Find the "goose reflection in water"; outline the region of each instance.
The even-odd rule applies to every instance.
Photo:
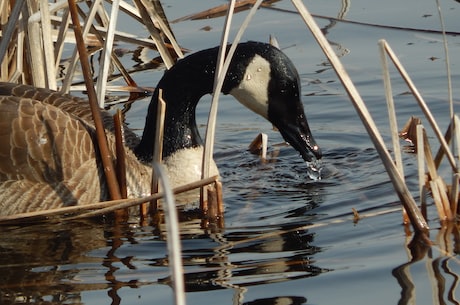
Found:
[[[114,227],[94,221],[82,221],[68,224],[39,225],[24,227],[8,227],[0,238],[0,304],[13,304],[25,299],[32,303],[50,299],[78,303],[82,302],[82,292],[87,291],[107,290],[113,304],[122,304],[123,295],[119,293],[121,288],[136,288],[158,284],[170,284],[166,244],[164,240],[153,236],[147,227],[133,228],[128,225]],[[313,245],[314,234],[305,230],[296,230],[289,226],[282,228],[275,234],[266,232],[238,231],[226,234],[218,233],[195,235],[195,239],[185,239],[183,255],[186,288],[188,292],[206,291],[221,289],[231,289],[242,295],[251,286],[315,276],[329,270],[314,265],[314,254],[322,250]],[[280,304],[275,301],[291,300],[293,304],[304,304],[305,298],[301,296],[281,296],[264,299],[265,304]],[[260,300],[252,300],[241,304],[259,304]],[[140,263],[145,266],[138,271]],[[152,271],[146,273],[145,269]]]
[[[329,269],[316,266],[314,256],[323,249],[313,245],[314,233],[304,230],[298,230],[289,225],[279,229],[276,233],[270,232],[239,231],[226,234],[219,233],[201,236],[205,239],[212,238],[218,245],[214,247],[205,246],[197,249],[194,244],[200,242],[185,243],[183,250],[183,258],[186,269],[185,274],[185,281],[186,291],[205,291],[230,288],[235,289],[243,289],[250,286],[265,284],[316,276],[324,272],[330,271]],[[205,271],[187,272],[187,266],[200,266]],[[164,283],[170,284],[170,278],[168,277],[160,280]]]

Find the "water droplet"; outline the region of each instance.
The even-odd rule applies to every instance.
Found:
[[[307,166],[307,173],[310,179],[315,180],[320,180],[321,178],[322,164],[321,160],[318,160],[316,159],[309,162],[306,162]]]

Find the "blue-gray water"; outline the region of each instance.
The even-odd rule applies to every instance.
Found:
[[[278,145],[283,139],[265,120],[249,112],[230,97],[221,97],[215,151],[215,159],[220,169],[224,188],[225,216],[223,229],[213,232],[201,230],[199,218],[186,214],[181,230],[188,304],[460,304],[460,294],[457,288],[460,269],[458,258],[458,229],[446,233],[440,226],[434,206],[429,207],[430,236],[435,244],[429,249],[418,249],[414,258],[407,245],[413,236],[407,236],[402,223],[399,201],[377,154],[343,88],[307,29],[289,1],[279,1],[270,8],[259,9],[243,40],[267,40],[270,34],[275,35],[281,47],[295,63],[301,76],[304,106],[314,135],[324,154],[322,180],[308,180],[304,162],[292,148]],[[0,239],[0,304],[173,304],[165,240],[156,227],[133,225],[117,227],[95,221],[20,227],[3,227]],[[393,48],[431,108],[443,131],[448,123],[447,84],[442,36],[424,32],[331,21],[316,18],[336,50],[376,121],[387,143],[391,145],[377,43],[378,39],[385,38]],[[311,13],[386,26],[439,30],[440,24],[435,1],[424,0],[388,1],[347,1],[325,1],[305,1]],[[172,27],[179,44],[193,51],[218,45],[223,18],[175,22]],[[412,96],[405,94],[408,90],[392,67],[391,72],[400,125],[404,124],[410,115],[421,115]],[[170,21],[226,2],[219,1],[193,2],[169,1],[163,5]],[[448,36],[455,105],[458,108],[460,51],[459,37]],[[247,151],[247,146],[260,131],[269,134],[269,162],[264,163]],[[459,2],[443,0],[441,4],[447,30],[460,32]],[[126,117],[133,128],[142,128],[148,97],[133,104]],[[404,154],[406,180],[417,198],[417,176],[415,155]],[[149,70],[132,75],[140,86],[154,86],[163,72]],[[198,120],[204,124],[209,104],[209,96],[198,108]],[[352,208],[369,217],[353,222]],[[234,16],[234,24],[240,25],[245,16],[244,12]],[[129,55],[125,55],[124,62],[130,62]],[[132,50],[136,46],[121,45]],[[210,25],[211,31],[201,30]]]

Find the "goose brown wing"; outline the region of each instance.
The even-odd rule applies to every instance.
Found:
[[[92,114],[88,103],[86,100],[67,94],[43,88],[38,88],[28,85],[24,85],[4,82],[0,82],[0,95],[7,96],[11,96],[31,99],[55,106],[63,111],[73,115],[86,122],[92,125]]]
[[[0,82],[0,95],[27,98],[42,102],[56,107],[67,113],[72,115],[92,126],[94,125],[91,110],[87,100],[67,94],[43,88],[38,88],[28,85],[24,85],[4,82]],[[133,131],[128,128],[124,128],[124,139],[127,146],[132,149],[137,146],[139,142],[139,138]],[[101,112],[105,129],[113,133],[114,131],[113,119],[110,113],[105,111]]]
[[[71,115],[52,105],[46,104],[27,98],[21,98],[10,96],[0,96],[0,214],[6,215],[40,209],[48,209],[77,203],[87,203],[106,198],[103,190],[107,189],[99,184],[102,179],[93,179],[100,176],[100,170],[97,166],[91,128],[83,121]]]

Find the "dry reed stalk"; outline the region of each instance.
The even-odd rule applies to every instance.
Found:
[[[164,34],[171,44],[176,54],[180,59],[184,57],[182,50],[178,44],[172,32],[168,21],[166,17],[163,9],[161,4],[159,0],[155,0],[151,1],[141,0],[143,2],[144,6],[151,17],[156,23],[161,31],[162,34]],[[164,43],[164,40],[161,41]]]
[[[55,62],[55,67],[56,71],[58,71],[64,48],[65,41],[67,36],[66,35],[69,28],[70,22],[70,13],[68,9],[65,9],[62,14],[62,16],[56,39],[54,50],[55,50],[54,56]]]
[[[157,46],[155,41],[151,39],[145,38],[140,38],[132,34],[120,31],[116,31],[114,36],[117,41],[124,42],[153,49],[156,49]],[[105,33],[107,32],[106,28],[97,25],[93,25],[95,30],[94,31],[94,32]],[[91,35],[88,35],[87,39],[91,38]],[[89,41],[90,42],[94,45],[94,43],[95,42]],[[165,46],[168,47],[167,43]]]
[[[27,47],[26,38],[27,34],[26,27],[26,23],[24,20],[18,24],[17,45],[17,50],[15,55],[16,57],[16,69],[15,74],[10,77],[9,81],[15,81],[21,78],[22,82],[30,79],[30,71],[28,68],[24,69],[24,65],[28,64],[29,60],[27,56],[26,57],[27,51]],[[23,16],[27,14],[27,10],[23,6]]]
[[[40,19],[42,39],[44,60],[45,66],[43,67],[45,70],[47,88],[54,90],[58,89],[57,88],[56,77],[56,66],[54,60],[54,47],[51,34],[51,21],[48,0],[40,0]]]
[[[388,44],[383,40],[379,42],[381,49],[385,51],[392,60],[404,80],[415,97],[418,103],[428,120],[441,144],[441,146],[434,160],[433,159],[429,143],[424,129],[420,127],[421,132],[417,134],[417,146],[420,160],[422,153],[427,164],[430,182],[429,183],[438,212],[441,220],[452,220],[455,218],[458,199],[458,181],[456,178],[458,174],[458,168],[455,160],[447,144],[451,142],[455,120],[454,115],[444,137],[440,131],[435,120],[423,99],[412,82],[409,76]],[[450,195],[443,180],[437,173],[438,168],[444,155],[447,155],[448,160],[453,170],[452,188]],[[423,162],[419,160],[419,175],[420,195],[423,203],[424,199],[426,190],[422,178],[421,167]],[[450,96],[451,114],[452,110],[451,92]],[[449,83],[449,92],[451,91],[451,87]],[[457,132],[457,138],[460,138]],[[453,205],[455,209],[450,208]],[[453,192],[454,188],[457,191]],[[419,142],[423,143],[422,146]]]
[[[352,82],[343,66],[332,48],[309,12],[300,0],[292,0],[292,1],[323,51],[329,60],[337,74],[349,96],[363,123],[380,156],[388,174],[399,197],[407,212],[413,226],[416,231],[427,237],[429,227],[416,205],[415,201],[410,193],[392,159],[376,126],[357,90]]]
[[[119,85],[116,85],[112,86],[107,86],[107,91],[114,91],[118,92],[122,91],[131,93],[136,94],[149,92],[152,93],[154,92],[154,88],[152,87],[131,86],[126,86],[122,85],[118,86]],[[71,86],[72,90],[81,91],[85,91],[86,89],[85,85],[73,85],[75,86]]]
[[[13,4],[12,3],[5,1],[1,1],[0,4],[0,22],[2,22],[2,24],[6,24],[6,22],[8,19],[9,14],[10,10],[11,9],[10,4]]]
[[[0,10],[2,24],[7,24],[2,29],[2,38],[0,41],[0,79],[4,81],[9,80],[10,73],[9,66],[10,66],[8,49],[10,46],[10,42],[13,41],[13,35],[16,28],[16,24],[18,23],[19,16],[25,2],[26,1],[15,1],[10,13],[9,8],[9,1],[4,1],[0,7],[1,11]],[[22,54],[20,54],[21,58],[22,60]]]
[[[438,126],[434,117],[429,109],[426,104],[423,98],[414,84],[411,79],[404,67],[399,60],[389,45],[385,40],[380,40],[379,43],[382,44],[386,52],[392,61],[399,72],[401,76],[408,86],[410,90],[416,99],[420,107],[431,126],[446,155],[449,162],[454,172],[458,174],[458,169],[456,165],[455,159],[452,154],[445,139]]]
[[[391,85],[391,81],[388,66],[387,60],[384,49],[381,44],[379,47],[382,66],[385,92],[390,127],[393,147],[393,153],[396,166],[400,174],[402,180],[404,183],[404,172],[400,146],[399,141],[399,132],[397,121],[392,89]],[[404,207],[403,210],[403,223],[408,224],[410,220]]]
[[[117,181],[119,182],[121,197],[123,199],[129,198],[127,196],[126,169],[126,157],[125,150],[123,142],[123,131],[122,114],[120,110],[121,109],[117,109],[116,113],[113,117],[114,121],[114,129],[116,149],[116,165]]]
[[[236,0],[231,0],[229,4],[223,29],[221,39],[216,65],[213,88],[212,100],[209,112],[207,126],[205,136],[205,143],[203,151],[202,164],[202,178],[208,177],[210,173],[211,162],[213,157],[213,148],[214,144],[215,128],[217,117],[217,113],[219,97],[225,76],[227,70],[223,68],[226,54],[228,39],[235,1]],[[200,191],[200,208],[202,212],[206,212],[208,210],[207,201],[207,194],[209,193],[202,188]],[[231,57],[233,55],[227,55]]]
[[[460,144],[460,128],[459,124],[460,124],[457,114],[456,116],[455,114],[449,125],[444,136],[445,139],[447,143],[451,143],[452,139],[456,139],[455,140],[456,143]],[[444,151],[441,146],[438,151],[434,160],[437,169],[440,165],[443,157],[445,156]],[[457,156],[460,156],[460,145],[457,145]],[[454,136],[451,135],[454,134]],[[454,150],[454,148],[451,149]]]
[[[121,200],[117,200],[109,201],[108,203],[112,202],[112,204],[107,204],[104,208],[100,208],[92,212],[89,212],[75,217],[70,219],[75,219],[91,217],[103,215],[112,212],[116,210],[123,209],[142,204],[143,203],[161,199],[164,195],[163,190],[152,195],[141,198]],[[219,178],[216,176],[211,177],[196,181],[186,185],[177,187],[172,190],[173,194],[178,194],[192,190],[215,182]]]
[[[106,87],[108,77],[109,69],[111,63],[112,53],[114,38],[114,34],[117,22],[119,10],[119,6],[120,0],[114,0],[112,3],[110,19],[109,20],[108,29],[105,37],[104,44],[102,51],[102,62],[100,65],[99,73],[97,82],[97,86],[96,95],[98,99],[99,103],[99,107],[103,108],[105,99]]]
[[[106,11],[104,3],[101,2],[96,8],[97,9],[97,13],[93,22],[98,24],[106,29],[110,21],[109,22],[109,17],[107,11]],[[80,14],[83,18],[84,14],[83,11],[81,9]],[[92,2],[90,1],[88,2],[86,2],[88,6]]]
[[[206,189],[207,193],[207,199],[205,207],[205,210],[201,210],[203,215],[202,222],[202,228],[208,228],[209,224],[217,225],[219,228],[223,228],[224,222],[223,216],[224,210],[223,198],[222,189],[222,184],[220,181],[216,180],[213,184],[209,184]]]
[[[268,136],[264,133],[260,133],[250,144],[248,148],[251,153],[260,155],[262,160],[266,160],[267,156]]]
[[[452,202],[448,197],[452,197],[452,190],[456,189],[453,187],[450,194],[442,177],[438,175],[437,168],[432,156],[431,150],[426,133],[423,127],[418,127],[423,130],[419,133],[421,134],[417,140],[417,146],[419,147],[419,142],[423,143],[423,155],[428,168],[429,176],[429,183],[435,204],[437,208],[439,216],[442,221],[451,221],[455,219],[456,215],[456,209],[452,209]],[[454,180],[454,185],[458,188],[458,182]],[[418,150],[418,155],[422,152]],[[455,173],[454,177],[458,175]]]
[[[103,165],[105,175],[111,199],[121,199],[120,189],[118,184],[113,166],[112,158],[108,146],[104,128],[99,107],[98,108],[97,98],[92,79],[88,59],[87,53],[82,34],[79,18],[77,14],[77,6],[74,0],[68,0],[70,13],[74,27],[75,36],[82,69],[90,105],[95,126],[97,139]]]
[[[217,197],[217,216],[222,222],[220,223],[220,227],[223,227],[223,223],[224,217],[223,219],[224,212],[223,195],[222,184],[220,181],[216,180],[214,184],[215,186]]]
[[[164,125],[166,109],[166,103],[163,98],[163,93],[160,88],[158,95],[157,115],[156,122],[155,144],[152,158],[154,163],[161,164],[162,162],[163,147],[164,131]],[[151,189],[151,193],[154,194],[159,192],[158,175],[152,173]],[[158,201],[153,199],[150,203],[150,211],[152,215],[156,213],[158,209]],[[145,218],[147,215],[147,205],[145,204],[141,206],[142,208],[142,214]]]
[[[449,51],[446,33],[443,15],[441,10],[441,6],[439,0],[436,0],[436,1],[440,23],[442,31],[443,40],[443,44],[445,55],[446,60],[445,60],[448,91],[448,96],[450,112],[450,116],[453,120],[455,113],[454,114],[453,98],[453,93],[452,86],[451,73]],[[452,150],[454,147],[454,145],[452,145]]]
[[[233,0],[230,3],[222,36],[218,57],[215,75],[212,100],[207,125],[205,139],[205,144],[203,153],[202,172],[202,178],[208,177],[210,172],[210,166],[213,154],[216,121],[218,105],[218,101],[222,86],[233,55],[240,40],[250,21],[256,12],[263,0],[257,0],[257,1],[248,13],[240,27],[227,54],[225,55],[226,46],[228,39],[228,35],[235,4]],[[200,202],[202,206],[206,200],[205,196],[206,192],[202,189],[200,192]]]
[[[123,77],[125,81],[129,86],[133,86],[137,87],[137,85],[131,76],[124,67],[121,62],[116,55],[112,51],[109,58],[113,61],[104,58],[104,62],[103,63],[107,69],[112,62],[117,68]],[[99,31],[91,22],[90,26],[90,30],[94,33],[95,38],[99,41],[101,45],[105,44],[106,39],[101,33],[105,32],[106,36],[111,34],[109,32],[101,29]],[[103,89],[98,88],[98,90],[103,90],[101,94],[102,94],[102,101],[105,97],[105,93],[107,92],[108,88],[107,84],[105,84]],[[105,83],[107,82],[108,75],[103,75],[100,71],[98,78],[98,85],[100,82],[100,77],[105,78]],[[99,102],[101,109],[103,106],[104,102]],[[104,67],[103,72],[107,74],[108,70],[106,72]],[[115,33],[112,34],[116,36]],[[105,48],[102,49],[105,50]]]
[[[36,22],[27,18],[27,28],[28,34],[27,36],[29,44],[30,67],[30,71],[32,76],[32,82],[34,86],[44,88],[47,86],[45,72],[43,68],[45,67],[44,60],[44,55],[42,37],[40,25],[38,21]],[[27,6],[29,15],[39,12],[39,2],[34,0],[27,0]]]
[[[113,117],[114,122],[115,136],[115,142],[116,154],[115,158],[116,162],[116,177],[119,184],[121,199],[127,199],[128,197],[127,191],[126,174],[126,159],[124,146],[123,135],[122,117],[121,110],[117,109],[116,113]],[[126,209],[122,210],[117,210],[114,212],[117,223],[121,223],[121,221],[127,219],[129,215],[129,211]]]
[[[445,156],[444,149],[443,150],[441,146],[438,150],[434,159],[435,165],[437,169],[438,169],[441,163],[444,156]],[[452,137],[452,133],[453,129],[452,127],[453,121],[452,119],[444,135],[444,137],[446,141],[448,144],[451,143]]]
[[[103,37],[101,33],[105,32],[106,33],[105,37],[110,37],[115,38],[120,41],[130,40],[129,42],[133,43],[137,45],[145,45],[145,44],[149,47],[155,47],[155,42],[151,40],[145,40],[145,43],[140,43],[139,39],[134,37],[131,35],[126,33],[122,33],[114,30],[110,31],[105,31],[105,29],[101,28],[98,30],[96,26],[92,26],[93,31],[101,42],[108,40]],[[123,66],[117,56],[111,52],[111,59],[113,64],[115,65],[122,75],[126,83],[130,86],[137,87],[137,85],[134,80]],[[121,10],[128,13],[131,17],[138,18],[140,22],[144,23],[143,19],[139,18],[139,12],[134,10],[136,9],[123,1],[116,0],[118,1],[112,1],[112,6],[115,5]],[[100,82],[105,84],[108,76],[100,73],[98,80],[98,85],[99,85],[101,74],[104,81]],[[99,94],[105,93],[108,89],[106,84]],[[109,21],[112,22],[112,19]],[[112,13],[113,16],[113,10]]]
[[[154,171],[164,190],[164,196],[165,202],[164,206],[166,227],[167,229],[167,244],[169,261],[168,260],[171,273],[171,277],[174,294],[175,305],[185,305],[185,288],[183,270],[181,245],[178,216],[177,214],[174,197],[165,172],[163,165],[154,162],[153,167]]]
[[[423,135],[424,131],[422,124],[417,124],[416,135],[417,139],[416,144],[417,155],[418,173],[419,192],[421,212],[427,220],[426,205],[426,180],[425,167],[424,158],[425,160]]]
[[[118,57],[112,52],[111,59],[112,59],[112,63],[117,67],[128,86],[133,87],[138,87],[137,84],[131,76],[129,72],[125,69]],[[106,85],[104,91],[105,92],[107,92],[109,86]]]
[[[85,37],[90,37],[90,35],[85,35],[91,31],[98,40],[100,47],[108,41],[107,37],[113,37],[112,40],[114,39],[145,46],[152,48],[156,46],[152,40],[135,38],[133,35],[127,33],[117,32],[113,29],[111,30],[104,27],[109,20],[100,4],[100,0],[96,0],[92,4],[84,22],[84,29]],[[110,63],[113,63],[121,73],[126,83],[131,86],[137,86],[132,78],[123,66],[117,56],[110,52],[110,57],[108,52],[105,52],[103,63],[104,68],[100,67],[103,73],[99,73],[98,83],[101,84],[100,78],[107,78],[105,70],[109,67]],[[70,83],[75,71],[75,66],[77,58],[77,53],[74,53],[70,64],[61,90],[65,92],[69,91],[70,87]],[[107,89],[106,84],[102,90],[98,84],[98,89],[99,91],[98,96],[104,96]],[[93,20],[99,20],[103,26],[97,26],[93,24]],[[81,9],[80,11],[80,15],[85,15]],[[106,58],[111,58],[111,62]],[[101,34],[105,32],[105,36]],[[115,14],[117,12],[111,11]],[[107,48],[103,48],[105,51]]]
[[[453,175],[452,180],[452,186],[450,200],[452,208],[452,211],[455,213],[460,214],[460,212],[458,209],[459,194],[460,188],[459,184],[460,174],[458,173],[457,173]],[[460,157],[460,121],[457,115],[454,115],[453,122],[454,126],[453,130],[454,130],[456,142],[457,144],[457,155],[459,159]]]
[[[455,137],[457,145],[457,155],[459,160],[460,158],[460,120],[458,116],[456,115],[454,115],[453,122],[454,126],[453,130],[455,131]]]
[[[269,41],[270,45],[271,45],[279,49],[281,49],[279,43],[277,39],[274,35],[270,35],[269,37]]]
[[[161,198],[164,194],[161,192],[140,198],[122,199],[100,202],[83,205],[57,208],[53,209],[30,212],[6,216],[0,216],[0,225],[18,223],[27,221],[28,224],[35,219],[39,218],[42,219],[47,219],[58,216],[68,214],[68,215],[81,213],[90,210],[95,210],[94,212],[66,218],[67,219],[73,219],[97,216],[112,212],[119,209],[123,209],[142,204],[142,203]],[[214,176],[208,178],[193,182],[189,184],[177,187],[172,190],[174,194],[178,194],[192,190],[200,187],[203,185],[215,183],[219,177]]]
[[[436,180],[435,181],[437,184],[441,201],[442,206],[445,212],[446,218],[447,221],[451,221],[455,219],[453,211],[451,211],[450,205],[447,188],[445,183],[441,176],[438,176]]]
[[[147,11],[150,6],[151,9],[151,3],[146,1],[138,0],[134,0],[134,2],[138,8],[146,27],[149,31],[152,38],[154,40],[158,50],[168,70],[174,63],[174,61],[171,56],[161,37],[159,30],[155,26],[153,16]],[[154,11],[152,8],[150,12]]]
[[[174,20],[170,23],[176,23],[188,20],[194,20],[215,18],[220,17],[225,15],[229,8],[229,4],[224,4],[205,10],[201,12],[188,15]],[[255,4],[256,0],[239,0],[234,4],[234,8],[232,11],[236,12],[240,12],[252,8]],[[264,1],[259,5],[262,7],[270,7],[271,3],[269,2],[277,2],[275,1]]]
[[[400,146],[399,141],[399,131],[397,121],[396,114],[391,83],[390,75],[388,67],[387,59],[383,45],[379,43],[380,57],[382,66],[385,95],[387,103],[388,114],[392,140],[393,148],[393,152],[396,165],[401,175],[402,179],[404,179],[404,173]]]
[[[218,211],[217,207],[218,203],[218,198],[217,191],[215,187],[216,186],[209,185],[207,188],[207,202],[208,200],[207,206],[207,210],[205,211],[205,215],[208,221],[209,221],[209,219],[213,220],[218,218]]]
[[[10,9],[8,1],[2,1],[0,15],[1,23],[6,25],[2,32],[2,38],[0,42],[0,70],[2,80],[16,82],[22,77],[21,82],[26,83],[31,83],[38,87],[47,87],[56,90],[56,74],[59,69],[59,65],[65,43],[75,43],[68,34],[70,19],[67,0],[58,0],[52,4],[45,0],[28,0],[26,1],[14,1],[14,5]],[[78,6],[79,14],[85,18],[83,26],[83,35],[90,45],[96,43],[100,47],[112,36],[117,40],[152,48],[156,48],[156,43],[150,39],[139,38],[132,34],[114,31],[107,27],[109,20],[101,0],[88,1],[89,13],[84,13]],[[63,82],[61,92],[68,92],[71,86],[71,81],[74,75],[77,58],[77,50],[75,49],[74,55]],[[166,19],[159,22],[165,29],[161,31],[170,39],[172,45],[179,57],[183,56],[181,50],[170,31]],[[117,0],[124,11],[138,21],[143,22],[136,8],[120,0]],[[128,84],[133,85],[133,81],[129,74],[117,60],[117,56],[112,56],[112,62],[116,65]],[[23,58],[28,58],[28,69],[22,70]],[[24,50],[23,36],[28,38],[29,43]],[[94,40],[94,35],[105,38],[100,38],[101,43]],[[27,2],[27,8],[22,10],[22,19],[18,19],[22,9]],[[103,95],[104,90],[99,89],[99,96]],[[103,70],[108,66],[104,64],[99,67]],[[102,26],[95,26],[94,21],[98,22]],[[100,79],[104,79],[105,74],[101,73]],[[95,34],[88,34],[91,29]],[[107,56],[112,52],[106,52]],[[103,63],[109,63],[106,59]]]
[[[460,185],[460,174],[454,174],[452,180],[452,185],[450,195],[450,204],[451,210],[454,215],[460,214],[460,212],[458,209],[459,194],[460,188],[459,183]]]
[[[443,201],[444,198],[443,193],[444,189],[438,182],[439,178],[435,164],[433,159],[431,150],[426,133],[425,129],[422,127],[421,138],[417,139],[417,143],[422,141],[423,145],[423,153],[425,161],[426,162],[429,175],[428,180],[431,191],[440,219],[443,221],[450,219],[449,216],[449,212],[445,210],[445,205]]]
[[[423,146],[425,159],[427,166],[429,177],[431,180],[435,180],[438,176],[437,169],[434,162],[432,155],[431,149],[425,129],[423,129],[423,134],[422,132],[423,138]]]
[[[11,61],[7,60],[8,68],[12,67],[11,68],[8,77],[7,81],[12,82],[16,82],[20,79],[24,80],[28,74],[28,69],[24,69],[24,65],[27,61],[26,50],[26,38],[25,22],[23,21],[17,23],[17,31],[14,39],[9,42],[13,43],[16,42],[16,45],[10,47],[10,55]],[[23,6],[21,11],[25,12],[26,10],[24,6]],[[24,12],[22,16],[27,15]]]
[[[14,35],[9,40],[5,41],[9,46],[4,58],[0,60],[5,66],[6,72],[4,80],[10,82],[17,82],[20,78],[24,79],[26,74],[27,74],[24,70],[24,64],[27,60],[27,56],[25,51],[25,42],[26,32],[24,24],[24,20],[20,22],[17,20],[14,30]],[[23,12],[27,11],[24,6],[21,7]],[[27,15],[24,12],[23,15]]]
[[[67,72],[62,83],[61,90],[63,92],[68,92],[70,88],[71,84],[75,71],[78,59],[79,53],[77,48],[75,48],[71,57],[67,71]],[[97,8],[102,0],[94,0],[90,8],[89,12],[83,22],[82,37],[87,37],[93,21],[97,12]],[[72,20],[74,28],[77,26]],[[80,24],[77,16],[78,27]]]
[[[447,216],[445,212],[444,208],[441,202],[441,198],[439,188],[438,190],[438,185],[435,180],[431,180],[429,183],[432,194],[438,213],[440,220],[443,221],[447,220]]]

